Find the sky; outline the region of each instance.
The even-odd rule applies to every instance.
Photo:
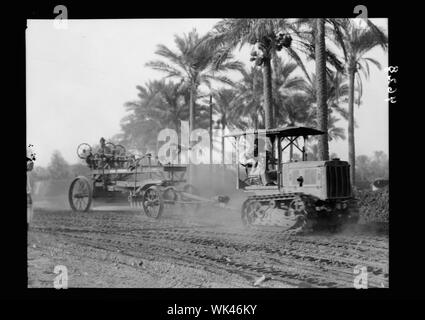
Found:
[[[130,19],[128,20],[68,20],[67,30],[55,28],[52,20],[28,20],[26,34],[26,71],[27,103],[26,107],[27,145],[32,144],[37,156],[36,165],[45,166],[49,164],[53,150],[58,150],[70,164],[79,162],[76,152],[77,146],[82,142],[97,144],[101,136],[108,138],[120,132],[120,121],[126,115],[124,103],[137,99],[136,85],[142,85],[150,80],[162,78],[164,74],[146,67],[145,63],[158,58],[154,53],[158,44],[163,44],[174,49],[174,35],[181,35],[195,29],[202,35],[210,30],[219,19]],[[388,54],[377,48],[371,51],[367,56],[377,59],[383,66],[382,70],[372,69],[370,78],[364,81],[363,103],[359,108],[355,107],[355,116],[358,126],[355,133],[356,139],[356,154],[372,155],[373,151],[380,150],[388,153],[388,125],[387,78]],[[348,149],[347,140],[330,143],[330,153],[336,153],[342,159],[348,159]],[[250,67],[248,46],[236,51],[234,56]],[[371,19],[378,25],[387,29],[387,19]],[[347,121],[341,120],[336,124],[347,129]],[[309,64],[309,71],[314,72],[314,64]]]

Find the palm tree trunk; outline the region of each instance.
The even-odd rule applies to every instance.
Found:
[[[291,148],[289,150],[290,154],[290,162],[292,162],[293,156],[293,143],[291,143],[289,147]],[[295,123],[290,123],[289,127],[290,126],[292,127],[295,126]]]
[[[270,57],[265,57],[263,65],[263,85],[264,101],[265,123],[265,129],[269,129],[274,127],[274,122],[272,110],[272,79],[271,74],[272,74]]]
[[[253,71],[253,78],[252,91],[252,95],[255,108],[254,121],[254,129],[257,130],[258,128],[258,113],[257,98],[256,94],[257,82],[257,74],[255,68]]]
[[[348,107],[349,111],[348,128],[348,151],[350,167],[350,171],[352,190],[355,185],[355,151],[354,128],[354,94],[355,68],[351,62],[348,68],[349,78],[349,96]]]
[[[223,125],[222,130],[222,136],[221,140],[222,154],[222,163],[224,166],[225,162],[225,142],[224,138],[225,132],[225,128]]]
[[[193,180],[193,175],[191,167],[191,155],[192,145],[190,140],[190,136],[192,132],[195,128],[195,120],[194,122],[195,117],[194,113],[196,97],[195,98],[195,93],[194,84],[190,84],[190,95],[189,116],[189,142],[188,149],[189,147],[188,156],[188,161],[189,167],[188,165],[187,175],[188,181],[190,184]]]
[[[195,128],[195,116],[194,114],[195,110],[196,93],[195,86],[192,84],[190,88],[190,96],[189,115],[189,135]]]
[[[177,152],[177,163],[180,164],[181,160],[181,142],[180,127],[179,122],[177,117],[175,120],[175,128],[177,135],[178,141]]]
[[[273,60],[273,66],[274,78],[273,76],[274,81],[273,90],[275,90],[275,93],[278,97],[278,86],[277,81],[278,83],[277,74],[278,64],[277,55],[275,51],[274,52],[273,57],[272,62]],[[277,120],[277,108],[281,108],[280,101],[277,101],[275,102],[279,104],[276,104],[272,102],[272,111],[274,123],[276,124]]]
[[[317,24],[315,42],[315,48],[317,88],[317,113],[319,130],[323,131],[326,133],[319,136],[319,160],[329,160],[328,131],[328,113],[327,106],[326,69],[326,56],[325,33],[325,22],[323,18],[317,18]]]

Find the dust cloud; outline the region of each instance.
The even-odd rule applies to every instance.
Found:
[[[69,209],[68,198],[68,190],[72,180],[65,179],[61,180],[51,180],[36,181],[31,183],[32,187],[32,196],[34,208],[46,209],[53,210],[60,210]]]
[[[191,165],[188,169],[186,176],[186,182],[175,187],[180,190],[187,184],[192,184],[195,188],[197,194],[207,200],[197,205],[185,204],[180,204],[166,205],[163,214],[163,218],[170,219],[178,219],[185,223],[192,223],[202,226],[214,226],[226,228],[234,228],[239,229],[243,227],[240,217],[240,210],[242,203],[246,198],[246,193],[236,190],[236,170],[234,165]],[[32,193],[34,208],[65,211],[71,210],[68,201],[68,194],[69,188],[73,179],[51,180],[38,181],[32,182]],[[135,211],[130,207],[125,194],[122,199],[112,202],[102,199],[96,198],[92,203],[92,210],[110,211],[119,210],[127,210]],[[212,203],[217,195],[226,196],[230,198],[229,202],[223,207],[224,204]],[[138,211],[144,211],[140,207]]]
[[[243,202],[246,198],[246,194],[236,189],[236,167],[233,165],[216,165],[193,165],[188,168],[187,179],[187,183],[193,185],[200,196],[205,199],[212,201],[218,196],[227,196],[231,200],[226,204],[222,204],[205,201],[198,206],[194,205],[177,205],[169,211],[173,214],[177,214],[185,223],[192,223],[201,226],[208,226],[223,229],[229,231],[232,229],[240,231],[244,229],[242,223],[240,215],[240,209]]]

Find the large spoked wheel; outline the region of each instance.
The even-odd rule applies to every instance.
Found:
[[[85,212],[89,211],[91,205],[92,199],[92,189],[89,180],[85,177],[80,176],[74,179],[71,183],[68,196],[71,209],[76,212]]]
[[[86,143],[81,143],[77,148],[77,153],[78,157],[82,159],[86,159],[89,154],[91,154],[92,150],[91,146],[90,145]]]
[[[160,190],[155,186],[150,186],[144,193],[142,202],[144,211],[147,216],[152,218],[157,219],[161,216],[164,206],[164,203],[162,195]]]
[[[183,194],[181,196],[182,205],[182,209],[186,212],[189,212],[194,213],[198,211],[200,207],[200,204],[198,200],[195,200]],[[200,196],[199,190],[197,188],[190,184],[186,184],[183,188],[183,192],[189,194],[195,195],[196,196]]]

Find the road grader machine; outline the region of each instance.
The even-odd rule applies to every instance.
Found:
[[[78,212],[86,212],[90,210],[93,200],[110,203],[116,203],[127,200],[132,208],[142,208],[148,217],[159,219],[166,205],[178,203],[187,210],[196,210],[199,206],[201,198],[197,196],[199,192],[195,187],[187,183],[185,178],[186,166],[178,165],[163,165],[149,153],[140,156],[127,152],[124,146],[108,142],[99,151],[94,151],[90,145],[86,143],[80,144],[77,149],[77,156],[85,161],[90,170],[89,177],[83,176],[78,176],[71,182],[68,194],[69,203],[72,210]]]
[[[287,127],[264,130],[247,131],[226,135],[235,139],[237,164],[237,188],[249,194],[241,207],[241,216],[244,224],[250,226],[261,226],[268,225],[279,226],[287,230],[310,230],[323,227],[335,229],[345,223],[355,223],[359,219],[355,200],[352,193],[348,163],[337,158],[325,161],[312,161],[307,159],[306,144],[309,137],[325,134],[315,128],[301,127]],[[254,141],[250,148],[246,148],[249,136]],[[296,161],[293,150],[298,150],[301,155]],[[284,161],[283,156],[285,149],[289,156],[289,161]]]

